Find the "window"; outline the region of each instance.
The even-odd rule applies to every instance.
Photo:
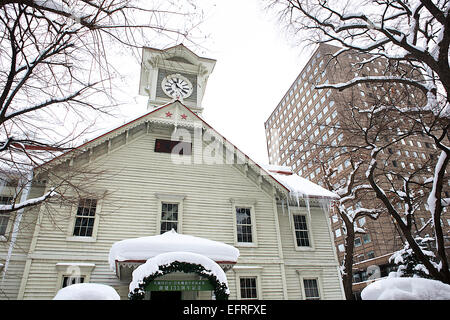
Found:
[[[161,205],[161,219],[160,234],[162,234],[173,229],[178,232],[178,203],[167,203],[163,202]]]
[[[310,246],[310,242],[307,224],[306,216],[304,215],[295,215],[293,216],[294,220],[294,226],[295,230],[296,242],[298,247],[308,247]]]
[[[0,213],[0,237],[3,236],[5,236],[7,233],[7,229],[10,216],[10,214],[8,213]],[[2,196],[0,198],[0,204],[2,205],[6,205],[11,204],[12,200],[12,197],[8,197]]]
[[[89,283],[90,281],[91,274],[95,267],[95,263],[85,263],[87,262],[79,263],[75,262],[73,263],[61,262],[57,262],[55,266],[57,272],[55,289],[58,290],[65,287],[75,284],[82,283]]]
[[[305,297],[306,300],[318,300],[320,299],[319,290],[318,286],[317,279],[303,279],[303,281]]]
[[[364,234],[363,237],[363,241],[366,245],[366,243],[370,243],[371,241],[371,239],[369,234]]]
[[[7,228],[9,220],[9,214],[5,213],[0,213],[0,236],[5,236],[7,232]]]
[[[363,217],[358,220],[359,224],[360,227],[364,226],[366,222],[366,218],[364,217]]]
[[[91,237],[93,234],[95,218],[97,203],[97,199],[80,199],[75,219],[75,223],[74,227],[73,236],[87,237]]]
[[[253,242],[252,233],[252,227],[251,208],[240,207],[236,207],[236,219],[237,237],[237,241],[243,243],[249,243]]]
[[[241,277],[240,280],[240,293],[241,299],[258,299],[257,288],[257,281],[256,277]]]
[[[178,141],[174,141],[162,139],[156,139],[155,143],[155,147],[154,151],[156,152],[165,153],[172,153],[182,155],[191,155],[192,151],[192,144],[188,142]]]
[[[355,247],[361,246],[361,240],[358,236],[356,239],[355,237],[354,243]]]
[[[375,258],[375,254],[374,251],[369,251],[367,254],[367,258],[370,259],[371,259]]]
[[[78,276],[63,276],[62,285],[61,289],[62,288],[67,287],[67,286],[80,283],[84,283],[84,277]]]

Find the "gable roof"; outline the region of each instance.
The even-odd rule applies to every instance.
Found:
[[[311,194],[307,193],[308,187],[301,189],[303,190],[293,188],[294,185],[299,186],[299,180],[297,178],[307,181],[294,173],[295,178],[290,177],[291,183],[287,183],[284,178],[280,176],[277,173],[265,168],[254,161],[247,155],[218,132],[202,118],[178,100],[174,100],[174,101],[155,109],[141,116],[103,134],[67,152],[62,154],[43,164],[35,168],[36,169],[49,165],[57,161],[62,161],[74,153],[74,151],[92,148],[97,145],[134,127],[146,121],[150,120],[151,116],[157,112],[175,105],[179,106],[188,112],[201,122],[205,126],[212,130],[216,134],[225,142],[234,148],[236,152],[241,153],[249,164],[259,169],[262,175],[269,178],[267,179],[280,190],[293,194],[313,197],[330,198],[334,198],[332,193],[328,191],[330,193],[323,192],[324,189],[313,183],[308,181],[309,184],[317,187],[323,189],[322,192],[318,192],[315,194]],[[297,182],[293,182],[293,179],[297,179]]]

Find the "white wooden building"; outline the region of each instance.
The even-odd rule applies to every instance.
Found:
[[[20,222],[21,226],[13,247],[10,241],[16,215],[10,216],[1,239],[0,258],[2,298],[19,299],[52,299],[63,286],[78,282],[102,283],[114,287],[123,299],[128,299],[133,270],[155,255],[173,250],[194,252],[212,259],[225,271],[230,299],[344,299],[328,214],[329,203],[335,195],[320,187],[299,177],[285,167],[264,167],[254,162],[213,129],[202,117],[201,102],[208,77],[214,68],[215,60],[199,57],[181,44],[166,50],[144,48],[140,92],[150,97],[148,113],[84,144],[76,150],[61,155],[35,171],[35,177],[40,177],[28,196],[34,198],[53,187],[40,173],[45,166],[63,175],[82,168],[105,171],[103,175],[90,183],[86,194],[66,192],[78,201],[72,205],[50,204],[25,211]],[[144,297],[152,299],[209,299],[213,297],[211,289],[163,291],[153,288]],[[201,280],[198,275],[175,272],[160,278],[168,283]],[[139,246],[125,246],[122,251],[112,250],[116,242],[153,239],[142,251]],[[213,246],[205,251],[195,244],[196,240]],[[170,236],[175,243],[172,247],[166,245]],[[226,257],[212,253],[233,252]],[[190,248],[187,239],[195,239]]]

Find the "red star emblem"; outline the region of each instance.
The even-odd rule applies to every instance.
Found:
[[[185,120],[187,119],[187,115],[186,114],[182,114],[181,117],[184,121]]]
[[[170,118],[172,115],[172,113],[170,111],[166,113],[166,117]]]

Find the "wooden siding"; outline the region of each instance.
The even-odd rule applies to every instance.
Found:
[[[107,198],[99,200],[97,216],[99,222],[95,242],[66,240],[71,234],[70,223],[76,208],[65,207],[57,208],[58,213],[51,216],[42,211],[36,230],[37,237],[31,247],[28,256],[30,267],[22,286],[23,299],[52,299],[58,287],[56,264],[62,262],[87,262],[96,264],[89,281],[111,285],[120,293],[122,300],[127,298],[128,282],[118,280],[108,264],[108,253],[112,244],[120,240],[157,234],[158,208],[158,194],[184,195],[181,233],[210,239],[237,246],[240,252],[238,265],[260,267],[262,299],[284,299],[287,291],[289,300],[301,298],[298,276],[295,281],[295,270],[304,264],[330,264],[322,270],[325,291],[324,298],[342,298],[330,236],[323,211],[312,210],[311,221],[316,250],[304,252],[295,251],[293,239],[288,218],[274,204],[274,195],[266,192],[272,188],[258,180],[258,175],[245,170],[245,165],[216,165],[198,164],[182,165],[173,163],[169,154],[153,152],[156,138],[170,139],[169,131],[156,130],[147,134],[136,129],[132,135],[123,134],[114,138],[108,148],[99,145],[93,152],[100,156],[95,158],[83,157],[73,163],[107,170],[106,174],[92,185],[92,189],[101,193],[107,191]],[[235,215],[231,198],[253,206],[257,237],[256,247],[238,246],[234,238],[234,223]],[[231,269],[227,274],[232,299],[237,299],[236,284],[236,275]],[[286,273],[286,280],[282,277]]]
[[[326,299],[343,299],[343,294],[338,271],[338,262],[336,258],[332,236],[330,234],[328,215],[319,207],[310,207],[310,216],[309,231],[312,242],[312,249],[307,248],[303,249],[296,249],[295,240],[293,229],[293,221],[289,221],[289,214],[298,213],[308,214],[307,209],[303,208],[298,211],[284,209],[278,205],[280,231],[283,247],[287,284],[288,295],[290,299],[303,299],[300,274],[304,271],[310,276],[316,276],[320,279],[323,289],[321,294],[321,298]]]
[[[12,249],[11,255],[8,264],[6,274],[4,269],[0,274],[0,280],[1,284],[0,293],[0,300],[14,300],[18,298],[19,289],[25,269],[26,259],[32,241],[33,233],[35,229],[36,221],[39,212],[40,206],[36,206],[24,210],[20,224],[18,233],[15,244]],[[12,212],[10,216],[7,237],[5,241],[0,241],[0,263],[6,265],[6,261],[8,258],[8,252],[10,248],[12,235],[13,226],[17,216],[18,212]],[[29,198],[40,197],[43,193],[43,187],[35,187],[30,190]]]

